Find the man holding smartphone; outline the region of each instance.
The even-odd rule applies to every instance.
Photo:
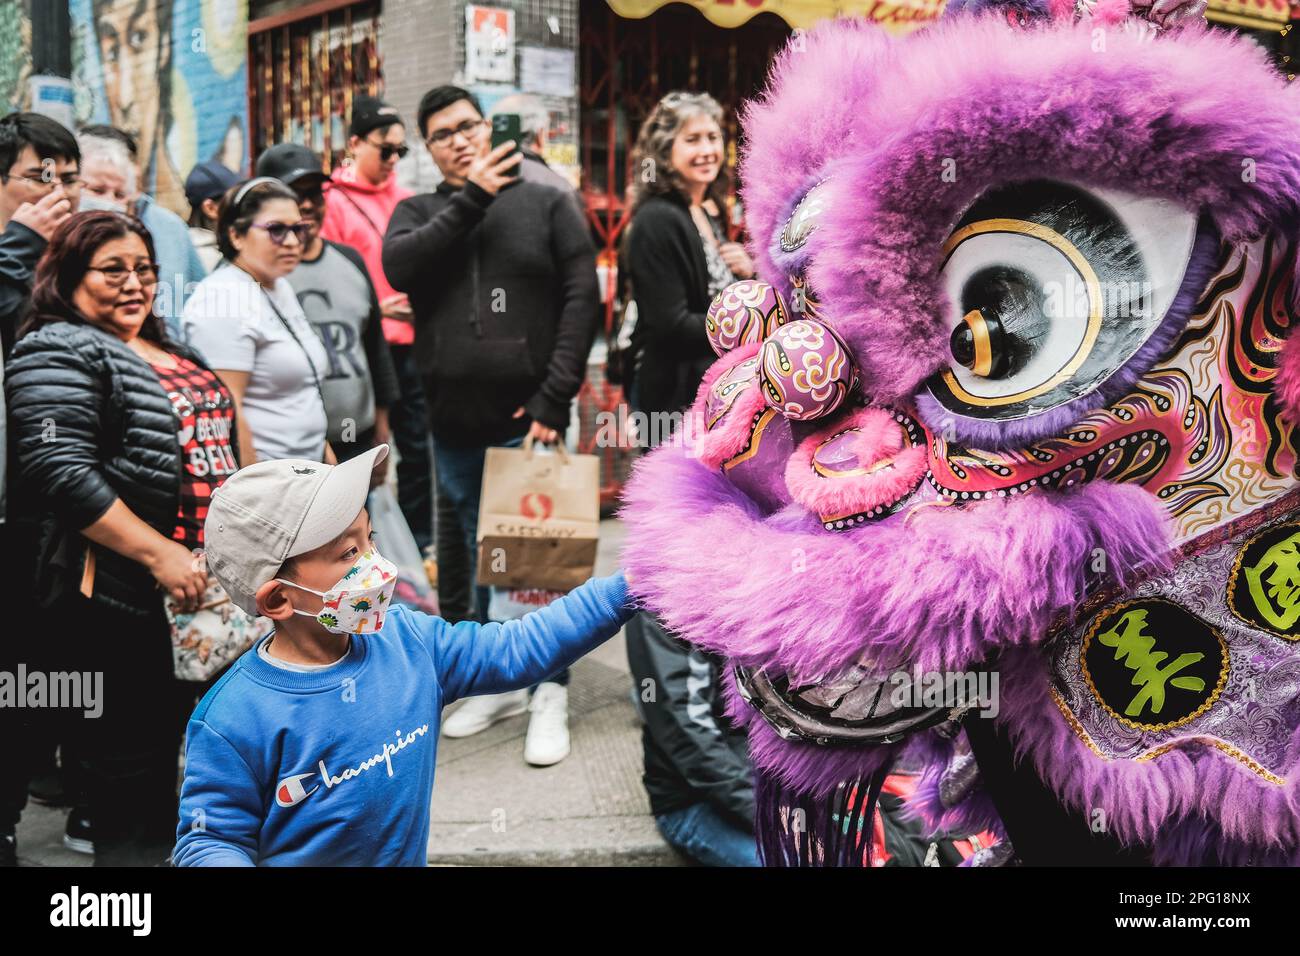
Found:
[[[439,496],[447,498],[455,511],[466,553],[473,567],[485,448],[518,443],[527,435],[546,444],[559,442],[570,419],[570,406],[583,381],[600,310],[594,251],[586,222],[563,190],[518,178],[519,144],[510,139],[492,147],[492,128],[471,92],[443,85],[423,96],[418,111],[419,131],[444,178],[434,192],[406,199],[394,209],[383,246],[383,269],[394,288],[409,295],[414,317],[416,361],[426,387]],[[568,731],[556,720],[556,732],[527,750],[539,762],[553,763],[568,753]],[[469,702],[482,711],[479,729],[522,708],[526,701],[504,694],[510,700]],[[484,620],[487,603],[486,589],[479,588],[475,617]],[[566,707],[562,694],[539,691],[537,697]],[[561,685],[568,675],[557,675],[549,684]]]

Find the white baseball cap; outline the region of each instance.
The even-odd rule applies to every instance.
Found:
[[[252,614],[257,614],[255,594],[260,586],[274,578],[285,561],[323,546],[342,534],[355,521],[368,497],[372,468],[388,456],[389,446],[383,443],[335,467],[311,460],[285,459],[262,461],[240,469],[213,492],[204,528],[206,563],[235,605]]]

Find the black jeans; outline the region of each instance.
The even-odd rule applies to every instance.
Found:
[[[435,536],[438,573],[438,597],[441,616],[451,623],[476,619],[473,586],[475,555],[467,546],[466,536],[461,529],[460,517],[452,498],[438,480],[435,485]]]
[[[433,544],[433,480],[432,451],[428,430],[426,400],[421,379],[412,346],[392,345],[390,349],[398,379],[400,398],[389,410],[390,429],[400,457],[397,467],[398,502],[418,547],[422,553]]]
[[[95,866],[155,866],[166,861],[175,840],[178,815],[178,759],[186,722],[206,685],[174,679],[169,630],[160,595],[150,595],[150,612],[142,617],[113,609],[75,594],[64,599],[56,610],[48,636],[66,648],[62,667],[67,670],[102,674],[100,716],[93,718],[74,713],[70,732],[80,754],[95,848]]]

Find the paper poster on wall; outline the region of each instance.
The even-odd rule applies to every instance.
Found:
[[[465,72],[467,80],[506,83],[513,83],[515,78],[515,48],[514,13],[511,9],[472,5],[466,5],[466,57]]]
[[[528,92],[547,96],[570,97],[575,94],[575,52],[571,50],[526,46],[521,46],[520,51],[521,88]]]
[[[69,129],[75,128],[74,95],[72,82],[68,79],[56,76],[39,75],[30,77],[29,82],[31,110],[49,117]]]

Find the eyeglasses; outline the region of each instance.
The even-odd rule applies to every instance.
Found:
[[[158,266],[151,262],[139,263],[133,270],[121,264],[115,264],[104,267],[89,267],[88,271],[99,272],[110,287],[120,287],[125,284],[129,275],[134,273],[142,286],[151,286],[157,283],[159,273]]]
[[[293,233],[300,245],[305,245],[313,227],[311,223],[305,222],[300,222],[292,224],[275,222],[271,223],[254,223],[251,227],[262,229],[266,232],[271,241],[276,245],[284,245],[290,233]]]
[[[64,189],[71,191],[79,190],[82,186],[82,180],[76,175],[71,175],[64,177],[34,177],[10,173],[5,177],[22,180],[42,189],[49,189],[57,185],[62,185]]]
[[[426,141],[429,145],[443,146],[450,142],[455,135],[460,134],[468,140],[488,124],[488,120],[482,118],[475,120],[466,120],[454,128],[449,129],[445,128],[437,130],[430,135]]]
[[[405,158],[409,151],[409,147],[404,144],[377,143],[373,141],[367,140],[368,143],[379,151],[381,162],[388,162],[394,154],[400,159]]]

